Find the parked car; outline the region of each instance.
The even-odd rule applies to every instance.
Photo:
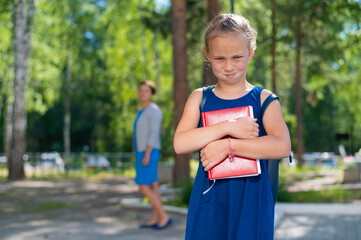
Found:
[[[105,156],[101,155],[91,155],[87,158],[87,162],[86,164],[88,168],[93,168],[108,169],[110,166],[110,164],[108,160]]]
[[[7,157],[5,156],[0,156],[0,167],[6,167],[7,165]]]
[[[312,153],[307,152],[302,155],[303,165],[308,166],[316,166],[318,162],[318,157],[319,159],[320,153],[318,152],[310,152]]]
[[[44,152],[46,153],[42,153],[39,160],[38,165],[41,169],[54,169],[62,171],[64,171],[64,162],[59,153],[57,152]]]
[[[320,156],[318,161],[321,166],[336,167],[338,166],[338,158],[334,152],[322,152]]]
[[[318,166],[337,167],[338,165],[338,159],[337,155],[333,152],[313,152],[309,153],[304,153],[302,156],[304,162],[303,162],[305,166]]]

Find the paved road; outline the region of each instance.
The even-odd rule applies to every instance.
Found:
[[[179,214],[171,214],[174,222],[169,229],[158,231],[147,229],[139,229],[138,225],[146,221],[151,213],[147,210],[141,209],[126,209],[119,204],[119,200],[125,198],[138,198],[137,188],[131,180],[121,178],[102,181],[57,181],[53,182],[39,181],[28,181],[8,183],[0,183],[0,240],[62,240],[66,239],[87,240],[159,240],[163,239],[172,240],[184,239],[185,221],[185,215]],[[361,240],[361,229],[358,225],[361,221],[361,205],[342,205],[330,204],[326,205],[304,204],[277,204],[277,214],[282,217],[275,232],[275,240]]]
[[[359,225],[361,222],[361,204],[292,204],[278,203],[276,206],[276,214],[282,216],[275,233],[276,240],[327,240],[361,240],[361,229]]]
[[[361,220],[361,216],[323,215],[311,215],[290,215],[285,217],[281,222],[275,233],[275,239],[278,240],[345,240],[361,240],[361,230],[360,226]]]

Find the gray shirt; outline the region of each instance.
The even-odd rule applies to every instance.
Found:
[[[151,146],[157,149],[161,149],[161,143],[160,134],[162,119],[162,113],[160,108],[156,104],[152,103],[144,109],[138,120],[136,124],[135,134],[137,146],[135,146],[137,151],[141,152],[146,150],[147,146]]]

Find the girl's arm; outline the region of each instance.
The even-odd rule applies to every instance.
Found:
[[[183,113],[182,117],[177,127],[174,137],[173,145],[176,153],[179,154],[189,153],[200,149],[209,143],[225,136],[225,127],[222,123],[214,125],[210,127],[202,128],[198,128],[200,117],[200,113],[199,106],[203,95],[202,89],[197,89],[190,95],[186,103]]]
[[[189,97],[185,106],[182,117],[176,130],[173,143],[174,149],[177,154],[189,153],[200,149],[212,142],[232,133],[235,127],[238,127],[238,136],[233,136],[240,138],[254,138],[258,136],[258,124],[250,118],[242,118],[232,122],[222,122],[208,127],[198,128],[200,117],[200,113],[199,106],[202,98],[203,90],[201,89],[196,89]],[[242,124],[238,123],[242,122]]]
[[[283,118],[281,107],[279,101],[273,101],[268,107],[263,117],[263,125],[268,135],[262,137],[251,139],[231,139],[231,146],[235,151],[235,155],[256,159],[278,159],[287,157],[290,155],[291,147],[289,132],[286,124]],[[202,164],[205,168],[205,171],[207,171],[224,159],[229,153],[229,148],[228,139],[222,139],[208,144],[201,152]],[[266,98],[262,91],[262,100]]]

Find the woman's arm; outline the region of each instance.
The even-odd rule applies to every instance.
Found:
[[[147,138],[146,145],[147,143],[145,154],[142,161],[142,165],[144,166],[148,166],[149,164],[150,156],[153,149],[154,148],[159,147],[160,141],[160,135],[162,119],[162,113],[160,109],[151,109],[152,111],[148,119],[148,125],[149,123],[148,130],[150,131],[148,135],[148,140]]]
[[[263,124],[268,136],[250,139],[231,139],[231,147],[235,150],[235,154],[240,156],[257,159],[278,159],[290,156],[291,146],[289,132],[286,124],[283,118],[281,107],[278,101],[273,101],[268,107],[263,117]],[[229,153],[229,148],[228,139],[223,139],[216,141],[209,144],[201,151],[202,163],[205,168],[205,171],[207,171],[224,159]]]
[[[185,106],[182,117],[176,130],[173,143],[175,151],[178,154],[188,153],[199,150],[208,144],[227,135],[231,135],[237,138],[253,138],[258,137],[258,125],[255,119],[247,118],[241,118],[234,121],[227,121],[206,127],[198,128],[200,117],[200,113],[199,106],[203,95],[202,89],[196,89],[189,97]]]
[[[145,154],[142,160],[142,164],[143,166],[147,166],[149,165],[150,155],[153,149],[153,147],[149,145],[148,145],[146,149]]]
[[[161,110],[154,104],[155,107],[152,107],[151,111],[149,112],[148,119],[148,129],[149,133],[147,135],[146,145],[155,148],[160,148],[160,138],[161,130],[162,118],[163,118]]]

